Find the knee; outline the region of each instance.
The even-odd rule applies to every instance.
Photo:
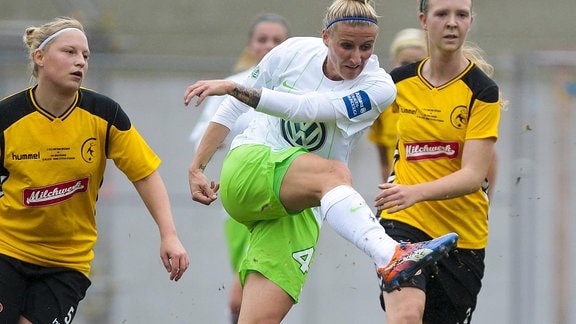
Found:
[[[240,310],[242,302],[242,293],[243,295],[242,287],[238,279],[237,279],[233,282],[229,298],[228,305],[231,313],[234,314],[238,315],[240,312]]]
[[[326,169],[326,182],[332,185],[352,185],[352,176],[350,171],[347,166],[343,163],[339,161],[334,161],[330,160]]]
[[[347,166],[343,163],[339,161],[335,161],[329,160],[325,168],[322,168],[322,172],[321,177],[322,181],[320,182],[321,194],[320,196],[322,197],[328,192],[334,188],[343,185],[352,186],[352,176],[350,171]]]
[[[418,323],[422,323],[423,319],[423,315],[424,309],[421,309],[415,305],[409,305],[408,302],[406,306],[386,309],[386,317],[387,323],[412,323],[416,324]]]
[[[240,313],[241,303],[241,298],[239,299],[231,299],[229,302],[229,307],[231,314],[235,315],[236,317]]]
[[[401,291],[397,291],[390,293],[384,293],[384,297],[387,323],[422,323],[426,298],[423,291],[416,289],[404,287]]]

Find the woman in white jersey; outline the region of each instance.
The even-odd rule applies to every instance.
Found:
[[[418,271],[422,266],[439,258],[455,244],[458,235],[449,233],[436,240],[407,245],[396,242],[387,235],[364,200],[352,187],[351,175],[346,163],[355,144],[376,118],[395,98],[396,90],[391,78],[379,65],[373,50],[378,31],[377,15],[369,0],[337,0],[327,9],[321,38],[303,37],[288,39],[268,53],[255,69],[244,85],[225,80],[200,81],[188,87],[183,98],[186,106],[197,96],[196,106],[208,96],[229,94],[238,100],[225,99],[208,127],[189,169],[190,190],[194,200],[208,205],[217,198],[216,192],[220,189],[223,205],[231,216],[248,227],[251,232],[249,249],[239,271],[244,287],[239,323],[279,323],[298,299],[314,257],[320,226],[325,219],[337,232],[373,258],[381,274],[390,285],[397,285]],[[253,108],[262,112],[243,133],[235,138],[223,165],[220,185],[208,181],[203,173],[211,157],[228,133],[238,115]]]
[[[488,235],[488,213],[489,207],[487,175],[493,160],[494,145],[497,139],[500,114],[500,99],[498,86],[490,77],[491,67],[466,46],[466,38],[473,21],[472,0],[419,0],[419,21],[427,34],[429,58],[396,69],[390,72],[399,92],[391,109],[398,114],[398,140],[393,169],[389,182],[380,186],[383,191],[376,197],[382,225],[393,238],[409,242],[423,241],[450,230],[459,234],[457,248],[434,266],[425,267],[408,282],[401,283],[401,290],[384,283],[382,297],[388,323],[414,323],[447,324],[470,323],[480,289],[484,270],[484,258]]]
[[[288,23],[285,18],[275,14],[264,14],[257,17],[249,30],[248,44],[243,51],[234,68],[237,73],[226,79],[238,83],[243,83],[249,76],[256,64],[273,48],[285,40],[289,34]],[[226,215],[225,226],[225,233],[231,267],[237,272],[248,248],[249,238],[249,231],[244,225]],[[225,96],[209,97],[204,104],[204,108],[190,136],[190,140],[194,143],[196,149],[211,119]],[[228,305],[231,323],[236,323],[240,310],[242,295],[242,288],[237,274],[229,291],[229,300]],[[229,149],[231,139],[243,131],[258,112],[252,110],[238,117],[231,130],[228,139],[220,149]]]

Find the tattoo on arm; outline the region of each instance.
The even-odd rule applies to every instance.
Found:
[[[213,154],[209,156],[207,160],[205,162],[201,162],[199,165],[199,169],[203,172],[204,172],[212,158],[215,152]]]
[[[238,84],[237,84],[232,93],[232,96],[251,107],[256,108],[260,100],[261,96],[261,90],[258,89],[248,88]]]
[[[204,163],[200,163],[199,168],[203,173],[211,160],[213,156],[212,154]]]

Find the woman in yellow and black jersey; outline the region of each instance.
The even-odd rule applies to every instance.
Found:
[[[82,26],[78,21],[67,18],[59,18],[40,27],[31,27],[26,30],[24,41],[29,48],[33,75],[37,80],[37,85],[0,100],[0,323],[71,323],[78,306],[90,284],[90,265],[94,256],[93,249],[97,236],[95,209],[99,189],[102,183],[107,159],[111,159],[135,186],[158,226],[161,238],[161,258],[172,280],[179,280],[189,264],[188,256],[178,237],[173,220],[166,189],[157,169],[161,161],[132,125],[128,117],[116,102],[105,96],[80,87],[88,68],[89,48]]]
[[[387,323],[469,323],[475,307],[484,271],[484,255],[488,237],[488,213],[489,205],[486,176],[493,157],[500,115],[500,102],[498,85],[482,70],[487,64],[478,56],[468,56],[466,37],[473,21],[471,0],[421,0],[419,17],[422,27],[427,33],[429,57],[421,61],[393,70],[391,74],[398,90],[397,98],[390,108],[398,115],[398,140],[393,169],[388,183],[380,185],[381,192],[376,198],[376,206],[380,211],[381,223],[395,240],[418,241],[455,231],[459,236],[456,250],[433,266],[424,269],[421,274],[404,283],[401,290],[393,290],[383,286],[381,300],[386,312]]]

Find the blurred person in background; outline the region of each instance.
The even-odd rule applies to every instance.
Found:
[[[99,190],[102,183],[107,159],[111,159],[134,185],[157,225],[160,236],[160,258],[169,275],[170,280],[178,281],[189,266],[189,258],[177,234],[166,189],[158,170],[161,161],[133,126],[120,105],[111,99],[81,86],[86,76],[90,54],[88,43],[82,24],[73,18],[61,17],[38,27],[28,27],[23,38],[28,50],[36,85],[0,100],[0,323],[71,323],[91,282],[89,278],[97,238],[96,217],[96,204]]]
[[[400,284],[400,290],[381,281],[380,301],[386,312],[386,323],[418,323],[443,324],[470,323],[481,287],[485,266],[484,259],[488,236],[488,220],[489,204],[487,175],[493,162],[494,146],[497,139],[501,105],[499,88],[491,78],[493,68],[482,58],[480,49],[465,41],[473,21],[472,0],[418,0],[420,26],[427,34],[429,58],[390,71],[399,93],[391,108],[398,116],[397,129],[399,138],[392,171],[387,183],[380,185],[381,193],[375,197],[381,224],[394,239],[409,242],[422,241],[446,232],[456,232],[459,236],[457,247],[449,256],[424,269],[410,280]]]
[[[392,161],[397,141],[397,118],[398,114],[393,113],[391,109],[386,109],[378,118],[370,128],[368,132],[368,139],[376,145],[377,151],[379,156],[381,175],[383,181],[387,180],[390,170],[390,165]],[[391,43],[389,51],[390,65],[391,70],[395,68],[422,60],[427,56],[427,51],[426,36],[423,30],[415,28],[407,28],[398,32]]]
[[[295,37],[287,40],[270,51],[258,65],[245,83],[240,84],[227,80],[201,80],[188,87],[184,94],[184,104],[189,105],[193,98],[197,107],[207,96],[230,95],[238,100],[225,99],[207,129],[189,168],[190,189],[193,200],[209,205],[216,199],[219,188],[223,204],[230,216],[247,226],[251,232],[249,248],[240,269],[243,292],[239,323],[280,323],[299,298],[314,258],[321,225],[325,221],[339,234],[373,259],[388,284],[395,285],[411,276],[423,266],[441,257],[456,244],[457,234],[449,233],[437,239],[413,244],[401,244],[389,237],[376,219],[370,207],[352,185],[352,179],[347,163],[352,150],[379,114],[393,102],[396,92],[392,79],[379,65],[378,58],[373,53],[378,31],[378,16],[369,0],[336,0],[327,8],[321,37]],[[207,180],[204,171],[213,155],[229,133],[238,116],[251,109],[261,112],[240,135],[236,136],[224,161],[219,184]]]
[[[238,83],[243,83],[249,76],[258,62],[272,49],[288,38],[289,34],[289,23],[284,17],[271,13],[258,16],[251,25],[248,35],[248,43],[234,67],[235,74],[225,79]],[[242,287],[238,275],[238,270],[248,248],[249,238],[249,232],[245,225],[241,224],[229,216],[223,211],[226,218],[224,227],[231,267],[235,272],[234,280],[230,289],[228,306],[231,323],[237,323],[242,299]],[[216,96],[207,98],[198,121],[189,137],[196,149],[218,107],[227,96]],[[220,146],[221,150],[229,150],[231,139],[243,131],[258,112],[251,110],[237,118],[226,141]]]

